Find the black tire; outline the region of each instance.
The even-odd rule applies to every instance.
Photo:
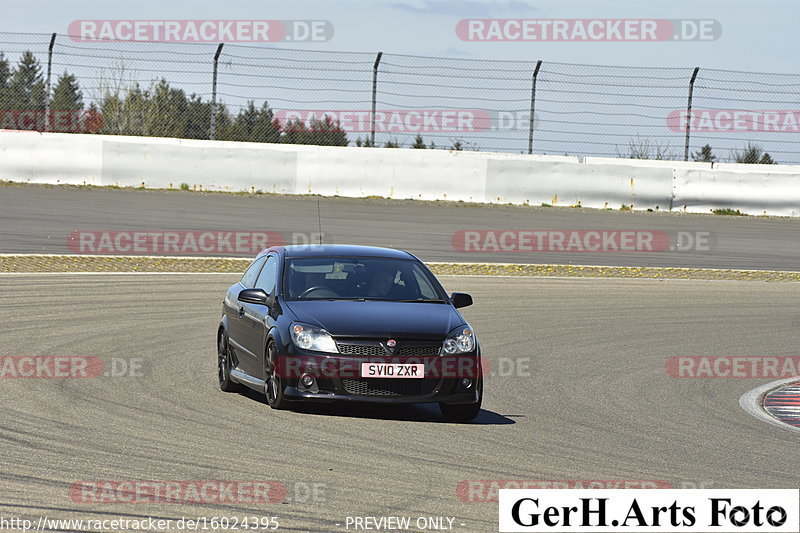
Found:
[[[230,373],[232,358],[230,353],[227,335],[223,329],[218,335],[218,378],[220,389],[225,392],[241,392],[245,390],[245,387],[232,379]]]
[[[274,343],[270,341],[267,347],[265,366],[267,367],[265,373],[266,378],[265,383],[265,394],[268,404],[272,409],[281,410],[289,409],[292,402],[284,397],[283,392],[283,388],[280,377],[274,375],[275,362],[277,358],[277,349]]]
[[[479,378],[476,383],[478,394],[478,402],[473,404],[449,404],[441,403],[439,404],[442,415],[447,421],[454,422],[467,422],[477,417],[480,413],[482,401],[482,378]]]

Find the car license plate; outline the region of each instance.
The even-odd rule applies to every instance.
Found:
[[[409,364],[387,363],[362,363],[361,368],[361,377],[378,378],[424,378],[424,364]]]

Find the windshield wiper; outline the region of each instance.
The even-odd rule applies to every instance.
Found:
[[[393,300],[398,302],[415,303],[444,303],[444,300],[438,299],[430,299],[421,298],[417,299],[407,299]]]

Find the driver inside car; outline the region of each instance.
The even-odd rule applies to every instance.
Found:
[[[371,276],[367,294],[372,297],[379,297],[384,298],[389,296],[395,286],[395,280],[396,272],[386,269],[379,269]]]
[[[291,271],[292,275],[290,283],[290,289],[293,297],[299,297],[306,291],[311,288],[325,286],[325,274],[323,273]]]

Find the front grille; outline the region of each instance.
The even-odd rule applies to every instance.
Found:
[[[355,344],[337,343],[337,346],[340,353],[346,355],[373,356],[383,356],[387,355],[383,347],[378,344],[373,345],[367,344]]]
[[[432,394],[437,386],[438,380],[428,379],[397,379],[389,378],[379,379],[343,379],[342,383],[346,391],[350,394],[364,396],[424,396]]]
[[[392,355],[409,357],[410,356],[435,356],[439,355],[441,348],[441,344],[437,343],[433,344],[406,344],[401,341],[393,354],[387,352],[379,342],[350,343],[337,342],[337,346],[340,353],[344,355],[367,356],[388,356]]]
[[[417,346],[402,346],[397,349],[397,356],[436,356],[440,354],[441,345],[435,344],[437,345]]]

